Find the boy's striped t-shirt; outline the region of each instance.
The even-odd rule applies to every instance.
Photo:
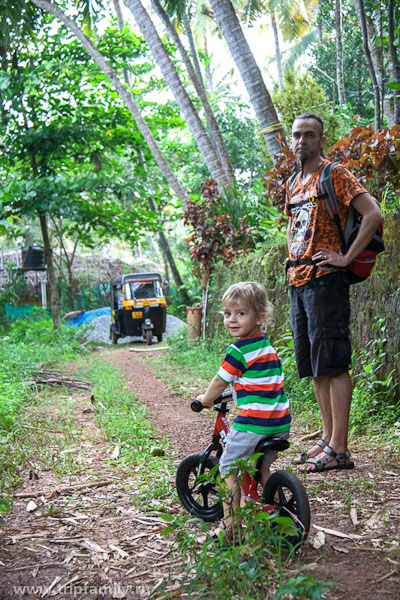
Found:
[[[282,366],[278,356],[267,338],[261,334],[253,337],[241,339],[231,344],[218,372],[218,376],[225,382],[233,383],[237,396],[238,415],[234,421],[233,428],[237,430],[268,435],[289,431],[291,419],[289,408],[289,402],[284,392],[284,376]]]

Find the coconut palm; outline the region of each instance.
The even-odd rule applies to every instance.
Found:
[[[210,137],[217,152],[224,170],[227,180],[233,183],[235,180],[234,173],[230,157],[224,141],[217,121],[209,101],[201,70],[189,20],[186,14],[183,15],[184,29],[190,45],[193,64],[178,34],[167,13],[162,6],[159,0],[151,0],[153,6],[178,50],[184,63],[190,79],[194,87],[201,102],[204,112]]]
[[[140,0],[126,0],[126,4],[133,16],[143,36],[150,48],[167,84],[174,96],[207,166],[212,177],[216,180],[223,190],[231,190],[233,182],[227,179],[220,160],[216,152],[208,134],[188,94],[179,77],[175,67],[169,56],[165,47],[161,40],[151,19]]]
[[[238,17],[230,0],[210,0],[210,4],[219,27],[237,66],[253,107],[270,155],[273,161],[281,146],[278,137],[278,133],[283,137],[283,130],[268,90],[266,86],[261,73],[242,30]]]

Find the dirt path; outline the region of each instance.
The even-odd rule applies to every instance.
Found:
[[[316,564],[316,568],[312,570],[315,579],[338,582],[334,589],[323,597],[329,600],[361,600],[400,599],[400,493],[398,487],[400,470],[398,456],[392,455],[388,449],[367,447],[363,441],[353,442],[351,448],[356,467],[353,471],[333,471],[328,474],[308,475],[305,484],[309,492],[312,514],[312,525],[310,536],[299,557],[299,563],[303,565]],[[135,355],[135,361],[128,354],[115,357],[142,399],[146,399],[155,424],[182,456],[192,452],[201,451],[210,440],[211,423],[208,415],[202,414],[194,416],[189,407],[190,398],[178,399],[168,393],[168,388],[158,381],[157,385],[162,393],[154,393],[154,379],[143,355]],[[308,432],[296,431],[296,422],[292,429],[291,441],[294,448],[276,462],[279,469],[289,465],[293,454],[312,445],[309,441],[300,443],[301,437]],[[317,549],[318,541],[323,541],[323,546]],[[164,410],[166,399],[168,403],[168,410]]]
[[[27,472],[22,487],[18,490],[13,514],[6,517],[4,530],[0,535],[0,599],[29,598],[128,598],[162,598],[160,583],[171,591],[171,597],[178,597],[182,579],[181,558],[159,531],[164,525],[156,515],[132,509],[131,498],[135,490],[135,475],[128,476],[107,461],[111,447],[95,424],[90,400],[75,397],[75,416],[80,428],[80,452],[75,471],[68,475],[70,483],[58,483],[52,471],[40,473],[40,479],[30,478]],[[301,565],[317,565],[312,571],[315,579],[337,581],[338,585],[324,596],[327,600],[375,600],[400,598],[399,569],[400,547],[399,543],[400,497],[397,485],[399,471],[398,458],[383,449],[365,448],[361,442],[351,444],[357,468],[353,471],[308,476],[306,482],[312,508],[312,532],[298,559]],[[153,373],[144,353],[131,353],[127,348],[103,353],[122,369],[129,386],[147,406],[153,423],[162,437],[167,437],[177,452],[177,461],[188,453],[203,449],[210,437],[210,417],[201,413],[194,418],[187,399],[178,398]],[[323,546],[317,549],[313,545],[317,533],[325,537]],[[305,447],[295,443],[305,432],[295,432],[293,436],[294,449]],[[280,467],[290,464],[291,450],[280,460]],[[33,501],[39,506],[36,510],[27,511],[28,502]]]

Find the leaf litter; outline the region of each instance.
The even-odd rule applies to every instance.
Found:
[[[159,535],[165,524],[153,511],[135,510],[130,500],[135,491],[135,471],[143,466],[137,464],[128,475],[118,467],[119,445],[108,443],[94,421],[92,406],[97,401],[82,389],[76,397],[75,414],[81,429],[79,447],[84,453],[84,470],[76,460],[75,469],[64,477],[69,483],[60,484],[53,471],[40,472],[39,480],[23,473],[23,485],[16,494],[13,513],[4,517],[4,527],[0,534],[0,599],[19,598],[13,591],[19,586],[35,586],[42,591],[27,598],[92,598],[96,589],[98,598],[155,599],[185,597],[182,588],[183,578],[187,576],[182,565],[182,559],[170,536]],[[350,445],[357,468],[350,472],[308,475],[304,479],[312,510],[312,524],[316,534],[311,536],[296,557],[298,567],[312,565],[313,577],[318,580],[338,582],[335,587],[324,595],[325,600],[375,600],[398,597],[400,544],[398,539],[400,508],[395,476],[399,475],[398,458],[391,450],[375,448],[373,455],[359,438]],[[145,353],[132,357],[127,348],[103,352],[121,368],[128,383],[147,406],[152,423],[158,430],[160,439],[166,437],[178,453],[178,461],[189,453],[203,450],[210,438],[211,421],[202,415],[196,420],[189,408],[191,389],[174,393],[153,374]],[[288,468],[293,454],[319,434],[296,430],[295,422],[291,449],[277,460],[276,468]],[[28,513],[26,507],[32,502],[38,506]],[[173,514],[182,510],[176,505],[170,507]],[[57,405],[52,407],[56,422]],[[390,465],[390,471],[382,468],[381,464]],[[107,462],[111,455],[115,464]]]

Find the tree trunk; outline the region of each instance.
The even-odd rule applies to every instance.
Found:
[[[363,0],[353,0],[361,28],[364,51],[374,91],[375,107],[375,129],[379,130],[381,127],[380,92],[377,78],[368,42],[367,22]]]
[[[54,267],[52,251],[49,237],[46,214],[42,213],[39,213],[39,217],[42,235],[44,250],[50,293],[50,305],[54,330],[60,331],[60,322],[59,299],[57,284]]]
[[[234,172],[230,157],[208,98],[197,56],[197,51],[195,47],[192,34],[188,20],[184,21],[185,31],[189,41],[194,62],[193,65],[177,33],[166,12],[158,0],[152,0],[152,4],[156,12],[162,21],[166,29],[178,50],[184,63],[190,79],[196,91],[202,105],[207,123],[208,131],[215,149],[218,155],[224,171],[226,179],[229,183],[229,190],[235,182]]]
[[[388,35],[389,49],[391,61],[391,69],[392,77],[394,82],[400,84],[400,66],[398,58],[397,49],[395,42],[394,10],[394,0],[388,0]],[[400,124],[400,90],[393,90],[393,105],[394,103],[393,118],[394,124]]]
[[[209,136],[190,98],[179,77],[175,67],[170,58],[158,34],[152,21],[140,0],[126,0],[126,4],[133,16],[143,36],[150,48],[167,84],[174,96],[201,153],[211,175],[219,184],[221,191],[226,190],[230,190],[232,182],[227,180],[221,163],[215,151]]]
[[[271,21],[273,33],[274,34],[275,50],[278,77],[279,87],[281,90],[283,86],[283,77],[282,64],[280,47],[279,40],[279,34],[277,25],[274,12],[271,7]]]
[[[342,0],[335,0],[335,18],[336,40],[336,65],[337,77],[338,99],[339,105],[345,104],[344,74],[343,67],[343,47],[342,24]]]
[[[281,145],[278,140],[278,133],[284,138],[283,130],[275,109],[259,68],[250,49],[241,27],[240,23],[230,0],[209,0],[219,27],[225,39],[231,54],[237,66],[253,107],[272,160],[275,161],[275,155],[281,150]]]
[[[214,92],[214,86],[211,69],[210,66],[210,61],[209,59],[206,63],[205,68],[205,72],[208,89],[211,94],[215,93]],[[203,52],[206,57],[209,58],[208,48],[207,43],[207,36],[206,31],[204,37],[203,42],[204,46],[203,47]]]
[[[80,41],[87,51],[110,82],[112,84],[132,115],[139,129],[150,149],[158,166],[171,187],[182,202],[185,207],[190,198],[172,171],[167,161],[163,155],[149,127],[140,112],[135,102],[133,95],[128,91],[104,58],[100,52],[92,43],[82,31],[63,11],[46,0],[31,0],[34,5],[48,12],[56,17],[68,27]]]
[[[122,32],[122,31],[124,27],[124,19],[119,0],[113,0],[113,4],[114,8],[117,18],[119,30]],[[124,78],[125,80],[128,84],[130,87],[130,78],[128,69],[125,66],[123,69]]]

